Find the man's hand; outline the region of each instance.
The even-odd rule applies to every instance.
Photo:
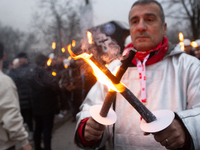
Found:
[[[84,136],[87,141],[96,141],[100,140],[106,127],[105,125],[100,124],[94,120],[94,119],[90,117],[86,123],[85,128]]]
[[[154,134],[154,137],[157,142],[160,142],[161,145],[166,147],[168,149],[175,149],[183,147],[186,140],[186,136],[183,125],[177,120],[175,118],[172,123],[165,129],[161,131]]]
[[[22,147],[22,150],[32,150],[32,146],[31,148],[30,144],[25,145],[27,146]]]

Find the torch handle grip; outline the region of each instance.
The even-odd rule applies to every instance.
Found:
[[[100,111],[100,115],[103,117],[106,117],[110,108],[112,103],[113,103],[114,99],[116,96],[116,92],[114,91],[108,91],[108,92],[106,96],[102,107]]]

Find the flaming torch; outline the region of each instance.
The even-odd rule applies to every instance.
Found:
[[[191,44],[192,47],[194,48],[198,47],[198,45],[196,41],[192,41]]]
[[[196,41],[192,41],[191,44],[192,47],[195,54],[197,54],[197,50],[195,53],[195,49],[199,46],[198,45]]]
[[[93,44],[94,43],[92,39],[92,35],[91,32],[87,31],[88,42],[89,44]]]
[[[56,47],[56,43],[54,42],[52,42],[52,49],[54,49],[55,51]]]
[[[52,61],[52,59],[50,57],[47,62],[47,66],[50,66]]]
[[[137,111],[141,116],[143,119],[143,121],[141,121],[141,129],[146,132],[157,132],[162,130],[171,124],[171,123],[174,118],[174,114],[172,111],[168,110],[164,110],[156,111],[155,114],[154,114],[146,108],[128,88],[120,82],[118,78],[111,73],[105,66],[101,64],[96,60],[92,54],[83,53],[83,54],[76,56],[71,52],[73,51],[69,52],[74,59],[78,59],[81,58],[85,60],[93,68],[94,74],[98,79],[98,81],[107,86],[114,91],[119,92]],[[116,122],[116,115],[113,110],[109,111],[107,116],[106,117],[100,116],[105,113],[100,112],[104,109],[106,110],[108,109],[110,104],[109,103],[106,107],[104,103],[108,103],[108,100],[105,100],[103,105],[103,109],[101,105],[96,105],[91,107],[90,110],[91,116],[98,122],[105,125],[110,125]],[[111,97],[107,99],[112,99],[113,97],[109,94],[113,95],[114,94],[108,93],[107,97]],[[164,117],[163,116],[163,115],[168,115]]]
[[[64,52],[65,54],[65,48],[63,46],[61,50],[63,54]]]
[[[75,47],[76,45],[76,41],[74,40],[72,40],[72,47]]]
[[[128,57],[126,61],[121,65],[119,70],[117,72],[116,76],[111,73],[109,69],[96,60],[94,56],[91,54],[84,53],[76,56],[76,55],[71,51],[70,46],[68,50],[71,56],[75,59],[83,58],[93,69],[93,74],[97,77],[98,81],[107,86],[107,87],[112,90],[108,92],[103,104],[104,105],[96,105],[91,107],[90,109],[90,113],[93,118],[93,119],[102,124],[107,125],[115,124],[117,117],[115,113],[110,107],[112,103],[115,96],[115,92],[119,92],[137,111],[141,116],[143,119],[141,122],[141,129],[146,132],[156,132],[160,131],[164,129],[168,126],[170,125],[174,118],[174,114],[172,111],[168,110],[162,110],[158,111],[154,114],[143,105],[141,101],[137,99],[133,93],[122,83],[120,81],[121,77],[128,67],[129,64],[132,60],[136,52],[137,51],[130,52]],[[163,113],[165,116],[167,113],[167,117],[163,117]],[[162,114],[161,116],[159,115]]]
[[[185,51],[183,50],[185,50],[184,43],[183,44],[184,37],[182,33],[180,31],[179,36],[180,43],[179,41],[179,43],[181,47],[181,50]]]
[[[57,75],[55,71],[53,71],[52,74],[52,76],[56,76]]]
[[[50,53],[52,54],[49,54],[49,58],[47,62],[47,66],[50,66],[52,62],[52,60],[54,57],[54,53]]]

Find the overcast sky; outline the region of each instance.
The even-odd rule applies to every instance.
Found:
[[[18,29],[22,31],[26,31],[29,29],[34,12],[36,12],[38,7],[36,3],[40,0],[0,0],[0,20],[1,24],[6,25],[8,25],[14,28],[14,29]],[[93,20],[94,26],[96,26],[113,20],[122,21],[128,23],[128,15],[131,5],[137,0],[92,0],[94,14],[94,22]],[[82,1],[80,0],[72,0],[75,1]]]
[[[112,20],[123,21],[127,23],[128,23],[128,14],[130,9],[132,5],[136,0],[93,0],[93,4],[94,18],[94,25],[98,25]]]
[[[7,25],[11,26],[16,29],[19,29],[23,31],[28,30],[28,28],[30,25],[30,24],[32,17],[33,12],[36,10],[35,1],[36,0],[0,0],[0,21],[2,24],[3,25]]]
[[[16,29],[20,29],[22,31],[27,31],[29,27],[31,22],[32,16],[37,9],[37,5],[36,4],[37,0],[0,0],[0,21],[3,25],[7,25],[11,26]],[[114,20],[123,21],[128,23],[128,13],[132,4],[135,0],[91,0],[93,1],[94,19],[94,25],[99,25],[109,21]]]

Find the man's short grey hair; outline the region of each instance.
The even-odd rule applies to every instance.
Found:
[[[139,5],[144,5],[152,3],[154,3],[158,5],[161,11],[160,10],[160,15],[162,24],[165,23],[165,19],[163,7],[162,6],[158,1],[154,0],[139,0],[137,1],[132,5],[131,10],[134,6]]]

